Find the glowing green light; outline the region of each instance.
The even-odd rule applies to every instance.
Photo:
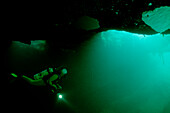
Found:
[[[12,76],[16,78],[17,77],[19,76],[15,75],[17,74],[11,73]]]
[[[59,96],[60,100],[62,97],[61,93]]]
[[[57,96],[60,100],[61,99],[63,98],[63,95],[60,93],[58,93]]]

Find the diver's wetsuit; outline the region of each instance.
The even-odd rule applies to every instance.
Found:
[[[58,78],[56,80],[52,81],[52,84],[55,84],[57,86],[56,84],[58,80],[59,81],[61,78],[60,72],[61,74],[60,70],[56,70],[53,68],[52,67],[53,72],[50,72],[50,68],[47,69],[48,75],[43,77],[42,79],[45,83],[47,87],[50,87],[48,88],[55,91],[56,92],[60,92],[58,91],[62,90],[57,87],[58,89],[55,88],[49,84],[49,81],[50,77],[51,77],[55,74],[59,75],[58,76]]]

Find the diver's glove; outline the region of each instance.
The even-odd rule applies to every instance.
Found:
[[[62,90],[62,88],[58,83],[57,86],[58,90]]]
[[[58,83],[57,85],[53,84],[52,86],[52,90],[50,90],[54,93],[59,93],[62,89],[62,88]]]

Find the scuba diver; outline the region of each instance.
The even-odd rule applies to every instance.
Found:
[[[61,80],[67,73],[67,69],[61,66],[57,68],[48,68],[30,77],[23,75],[17,75],[13,73],[11,73],[12,76],[10,77],[15,77],[12,79],[17,81],[14,83],[17,83],[19,82],[19,90],[16,90],[15,85],[17,84],[14,84],[14,88],[11,84],[11,89],[9,95],[11,92],[11,90],[14,91],[17,91],[15,92],[14,92],[14,96],[10,96],[14,101],[18,101],[19,102],[15,103],[17,108],[19,106],[28,110],[30,110],[30,112],[35,111],[40,112],[42,111],[40,110],[45,111],[55,110],[54,104],[55,104],[61,100],[62,96],[60,93],[62,89],[62,88],[59,84]],[[29,83],[24,85],[26,86],[31,84],[34,87],[27,87],[20,90],[20,88],[22,88],[20,83]],[[30,90],[27,89],[30,88]],[[17,99],[20,98],[22,99]],[[25,98],[26,97],[28,98]],[[28,106],[30,107],[27,107]]]
[[[57,91],[62,90],[62,87],[58,84],[59,80],[67,74],[67,69],[63,67],[60,67],[56,68],[49,68],[41,72],[34,75],[34,79],[31,78],[24,75],[23,75],[20,77],[29,83],[29,84],[37,86],[46,86],[51,89],[51,90],[53,93]],[[16,77],[18,76],[13,73],[10,74]]]

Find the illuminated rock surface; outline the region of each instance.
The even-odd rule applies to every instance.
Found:
[[[153,29],[157,32],[160,32],[161,33],[169,29],[170,29],[170,7],[166,6],[158,8],[154,9],[156,10],[151,11],[147,11],[143,12],[142,16],[142,20]]]

